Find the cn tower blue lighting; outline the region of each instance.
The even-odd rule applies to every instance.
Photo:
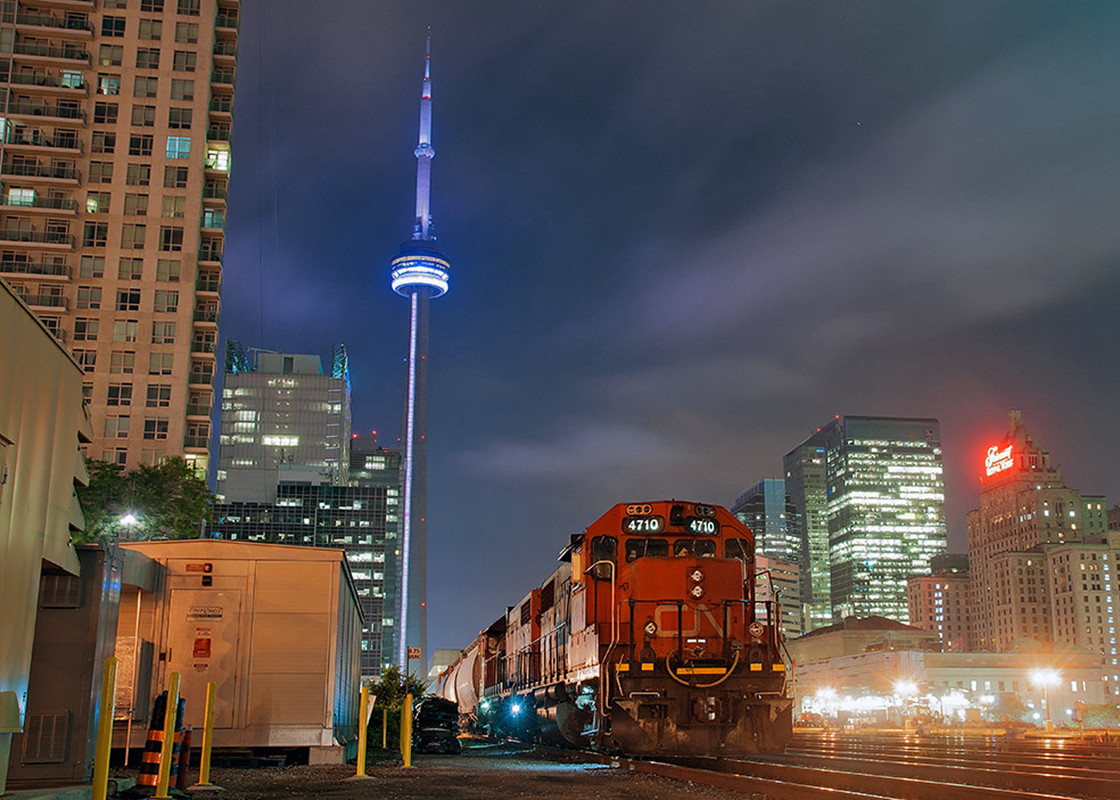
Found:
[[[400,596],[397,662],[403,673],[409,673],[409,645],[420,650],[421,673],[426,672],[427,647],[426,600],[426,402],[429,300],[447,293],[449,286],[450,264],[437,247],[430,209],[431,163],[436,153],[431,143],[432,109],[429,36],[427,40],[420,109],[418,144],[413,152],[417,160],[416,202],[411,239],[402,244],[397,256],[391,263],[390,283],[393,291],[409,299],[410,307],[407,383],[402,413],[403,485]],[[410,633],[410,621],[415,631]]]

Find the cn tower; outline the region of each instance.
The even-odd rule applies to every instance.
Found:
[[[402,244],[398,255],[391,263],[391,285],[393,290],[410,301],[410,322],[405,399],[402,412],[403,476],[403,508],[400,581],[401,603],[398,624],[398,647],[397,662],[403,673],[408,674],[410,646],[419,650],[420,676],[425,676],[427,660],[426,582],[426,395],[430,300],[447,293],[450,265],[437,246],[430,211],[430,186],[431,162],[435,152],[431,144],[431,117],[430,39],[428,35],[420,107],[419,142],[414,152],[417,159],[417,176],[415,215],[411,239]]]

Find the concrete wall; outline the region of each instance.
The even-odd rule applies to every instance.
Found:
[[[41,570],[44,560],[76,575],[80,566],[68,534],[82,526],[81,512],[74,491],[75,482],[87,480],[78,441],[89,441],[92,434],[82,406],[82,371],[4,280],[0,282],[0,535],[0,758],[0,794],[6,785],[12,733],[21,731],[25,712]]]

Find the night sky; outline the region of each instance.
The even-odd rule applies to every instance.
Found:
[[[1061,466],[1070,485],[1120,502],[1117,429],[1120,251],[1120,4],[1109,2],[581,2],[425,2],[243,0],[222,323],[223,339],[328,358],[332,344],[345,341],[351,358],[354,427],[392,447],[398,439],[408,322],[407,302],[389,289],[388,263],[411,232],[425,27],[433,26],[433,215],[441,246],[453,265],[451,291],[432,303],[428,446],[430,647],[461,647],[551,572],[562,544],[616,502],[674,497],[727,504],[757,479],[781,475],[781,457],[835,414],[937,417],[944,440],[950,550],[965,551],[965,513],[976,505],[983,450],[1003,435],[1012,406]]]

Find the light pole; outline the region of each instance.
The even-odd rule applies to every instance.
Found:
[[[1050,685],[1056,685],[1060,679],[1060,675],[1056,670],[1050,669],[1039,669],[1033,671],[1031,675],[1032,682],[1043,687],[1044,695],[1043,699],[1046,711],[1045,730],[1051,732],[1054,728],[1051,713],[1048,695],[1048,690]]]

